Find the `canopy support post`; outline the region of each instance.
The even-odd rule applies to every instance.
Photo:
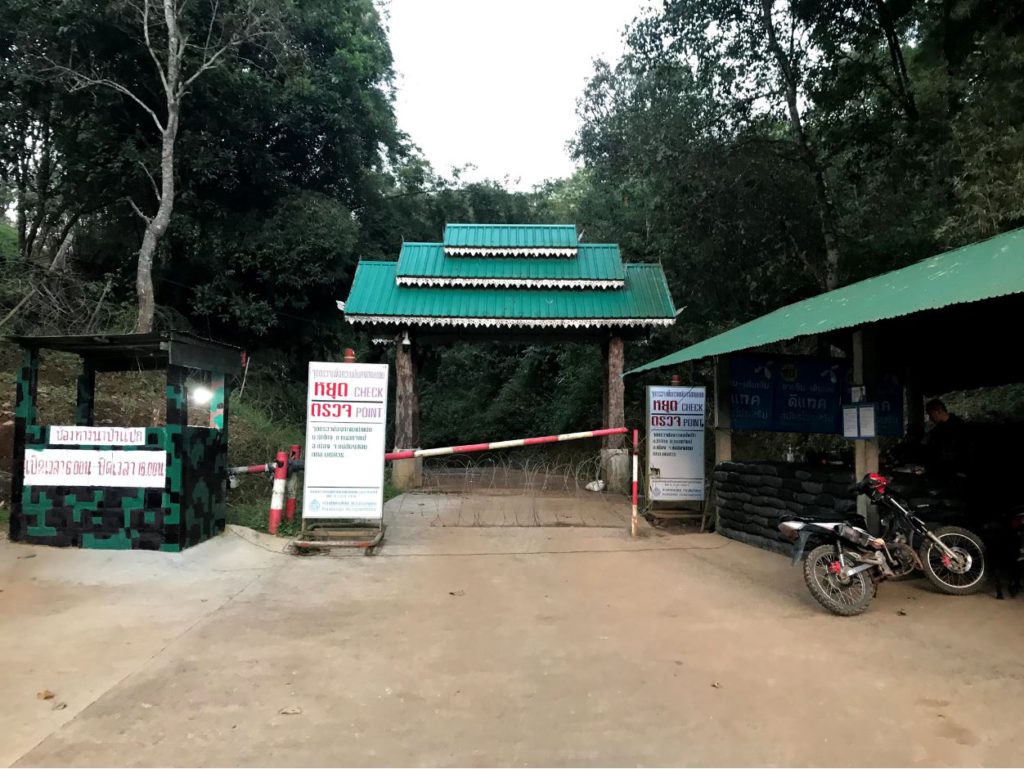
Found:
[[[604,399],[603,428],[623,427],[625,423],[624,402],[624,383],[622,376],[624,369],[624,342],[621,336],[613,335],[602,345],[603,369],[602,374]],[[629,488],[630,478],[630,457],[622,434],[606,435],[601,453],[601,463],[602,475],[609,491],[624,493]]]
[[[859,329],[853,332],[853,386],[863,386],[876,381],[876,355],[874,334],[871,330]],[[854,440],[855,464],[855,479],[859,480],[866,474],[879,472],[879,443],[877,438]],[[869,531],[876,532],[879,524],[877,512],[864,495],[859,495],[857,502],[857,511],[865,520]],[[868,393],[869,401],[874,397],[874,393]]]
[[[420,414],[416,378],[416,366],[412,341],[409,330],[405,329],[395,339],[396,402],[394,439],[396,451],[414,450],[420,448],[419,421]],[[392,466],[392,482],[403,491],[421,487],[423,480],[423,460],[420,458],[396,460]]]

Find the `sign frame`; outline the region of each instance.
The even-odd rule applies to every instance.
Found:
[[[645,391],[646,447],[645,455],[646,469],[645,493],[649,502],[704,502],[706,498],[705,435],[707,424],[707,392],[704,386],[667,386],[651,385]],[[661,477],[661,468],[669,468],[670,472],[683,474]]]
[[[389,368],[387,364],[347,363],[310,361],[308,371],[302,516],[304,528],[307,521],[376,521],[383,527],[384,475]]]

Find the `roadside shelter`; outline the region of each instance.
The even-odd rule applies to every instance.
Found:
[[[1024,365],[1015,321],[1024,310],[1024,229],[1018,229],[786,306],[716,336],[630,370],[625,375],[713,357],[715,361],[714,426],[718,512],[730,507],[738,524],[747,516],[756,524],[746,534],[773,540],[776,531],[772,511],[830,512],[837,496],[845,481],[879,469],[879,435],[854,440],[854,468],[788,468],[793,482],[781,485],[779,463],[755,462],[744,468],[733,464],[732,434],[737,429],[781,429],[770,422],[782,410],[815,426],[801,431],[843,433],[843,408],[856,402],[873,407],[879,424],[892,417],[892,410],[878,410],[879,402],[900,403],[896,435],[922,428],[924,396],[1024,381]],[[759,361],[794,371],[804,364],[820,372],[835,366],[840,384],[837,398],[810,391],[794,373],[788,392],[776,376],[765,395],[772,407],[757,409],[751,404],[750,374],[770,378],[772,370],[755,370]],[[778,342],[812,336],[820,337],[845,354],[842,358],[787,359],[774,353]],[[776,499],[771,488],[787,488],[793,498]],[[740,484],[745,474],[755,479],[750,484]],[[861,499],[861,514],[868,514]]]
[[[177,552],[222,532],[225,526],[227,471],[227,422],[230,376],[240,373],[240,349],[187,334],[173,332],[118,335],[64,336],[12,336],[7,339],[23,349],[23,361],[16,378],[14,450],[10,539],[37,544],[104,549],[148,549]],[[166,371],[166,424],[157,427],[95,425],[95,389],[97,372]],[[41,354],[45,350],[79,355],[83,367],[78,378],[74,425],[43,425],[38,420],[37,391]],[[188,425],[189,379],[204,384],[204,399],[209,398],[209,424]]]

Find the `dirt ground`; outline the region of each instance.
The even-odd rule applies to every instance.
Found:
[[[0,725],[0,764],[24,766],[317,765],[1023,765],[1024,598],[999,602],[989,594],[959,599],[933,594],[922,581],[884,586],[866,615],[850,619],[831,617],[815,604],[787,559],[712,535],[652,533],[632,542],[620,527],[433,527],[414,515],[395,519],[380,556],[295,557],[279,552],[279,542],[239,529],[182,554],[58,550],[0,542]]]

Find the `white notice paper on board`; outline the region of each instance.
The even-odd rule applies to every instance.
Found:
[[[858,407],[860,428],[859,433],[859,438],[872,438],[876,437],[875,417],[875,408],[874,404]]]
[[[858,406],[843,406],[843,434],[845,438],[855,439],[859,437],[858,410]]]
[[[375,520],[382,518],[388,368],[385,364],[335,363],[310,362],[309,366],[303,504],[303,518]]]

